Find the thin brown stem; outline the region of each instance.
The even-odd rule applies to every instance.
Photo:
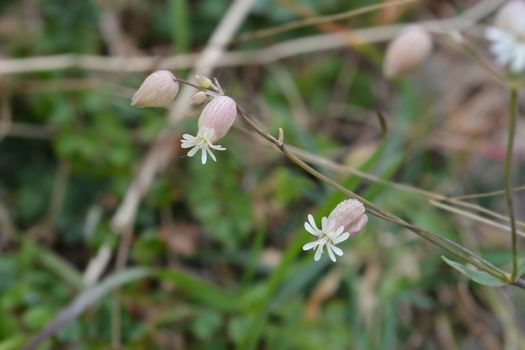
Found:
[[[359,200],[363,203],[370,214],[389,222],[400,225],[410,230],[425,239],[438,246],[447,252],[475,266],[481,270],[486,272],[504,281],[511,282],[510,277],[507,273],[485,260],[466,248],[436,233],[421,228],[415,225],[409,223],[394,215],[384,211],[371,202],[351,191],[313,168],[299,158],[287,149],[284,139],[282,130],[280,130],[280,137],[277,139],[264,131],[238,106],[238,113],[242,118],[251,128],[255,132],[265,139],[273,144],[291,161],[313,176],[350,197]]]
[[[511,230],[512,260],[512,273],[511,277],[513,281],[518,277],[517,238],[516,225],[513,204],[511,189],[512,183],[511,179],[512,171],[512,159],[516,125],[517,105],[517,90],[511,90],[511,94],[509,104],[509,115],[508,136],[504,166],[504,185],[505,197]]]

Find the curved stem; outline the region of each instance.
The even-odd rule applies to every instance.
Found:
[[[466,248],[453,241],[433,232],[421,228],[415,225],[411,224],[392,214],[385,212],[374,204],[346,188],[337,182],[322,174],[310,166],[288,150],[285,144],[282,129],[280,129],[278,139],[260,129],[254,121],[238,106],[238,113],[248,125],[258,134],[273,144],[289,159],[308,173],[348,196],[360,200],[364,204],[370,214],[382,219],[402,226],[410,230],[425,239],[438,246],[447,252],[455,256],[504,281],[511,282],[510,277],[507,273],[485,260]]]
[[[504,187],[506,204],[511,228],[512,252],[512,272],[511,276],[513,282],[516,280],[518,272],[517,243],[517,236],[511,188],[512,163],[513,153],[513,148],[515,135],[517,108],[517,90],[512,89],[509,104],[509,115],[508,136],[507,143],[504,166]]]
[[[363,203],[370,214],[389,222],[400,225],[410,230],[426,240],[438,246],[447,252],[475,266],[479,269],[495,277],[512,284],[520,288],[525,289],[525,280],[516,277],[517,271],[516,240],[515,223],[512,210],[511,222],[514,226],[513,232],[513,272],[512,276],[474,253],[461,245],[438,234],[424,229],[407,222],[400,218],[394,215],[384,211],[371,202],[344,187],[342,185],[319,172],[288,150],[284,142],[284,137],[283,130],[279,128],[279,136],[276,138],[262,130],[243,110],[240,106],[236,105],[239,114],[252,130],[265,139],[276,146],[287,158],[313,176],[352,198],[358,199]],[[512,89],[511,102],[511,126],[509,126],[509,137],[510,153],[512,156],[512,148],[514,136],[516,113],[516,105],[517,91]],[[205,89],[187,81],[176,79],[178,81],[200,90],[206,90],[218,93],[214,88]],[[509,180],[505,191],[506,195],[511,193],[510,182]],[[510,164],[507,171],[510,175]],[[512,207],[512,201],[510,201],[510,207]],[[507,160],[509,152],[507,152]]]

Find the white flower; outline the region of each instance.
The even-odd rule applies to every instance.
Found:
[[[208,154],[216,162],[216,158],[212,151],[212,150],[223,151],[227,149],[219,145],[214,145],[212,142],[215,133],[214,129],[206,128],[202,128],[198,130],[197,136],[193,136],[189,134],[184,134],[183,137],[181,148],[193,148],[187,153],[188,157],[192,157],[200,150],[202,150],[201,157],[202,164],[206,163]]]
[[[335,255],[342,256],[344,252],[339,248],[335,246],[344,241],[350,237],[359,233],[364,227],[367,224],[368,220],[363,203],[355,199],[348,199],[339,203],[332,211],[328,217],[323,217],[321,223],[322,223],[321,230],[317,227],[313,217],[310,213],[308,216],[308,222],[305,222],[304,227],[308,232],[317,237],[316,241],[308,243],[303,246],[303,250],[308,250],[317,248],[314,258],[315,261],[319,261],[325,246],[332,261],[336,261]]]
[[[519,73],[525,70],[525,37],[520,39],[512,34],[496,27],[492,27],[487,30],[486,35],[487,39],[491,41],[490,51],[496,56],[497,63],[503,66],[509,64],[510,66],[510,70],[514,73]]]
[[[320,230],[316,225],[313,216],[309,213],[308,218],[309,222],[305,222],[304,226],[306,230],[314,236],[318,237],[316,241],[310,242],[303,246],[303,250],[308,250],[317,248],[314,258],[315,261],[319,261],[323,252],[323,248],[326,246],[330,259],[335,262],[336,260],[334,253],[339,256],[344,255],[342,250],[335,245],[342,242],[350,237],[350,233],[344,232],[344,226],[340,226],[336,228],[336,224],[335,220],[330,220],[326,217],[322,217],[322,225]]]
[[[215,97],[205,106],[200,115],[198,123],[198,132],[196,136],[185,134],[184,133],[181,148],[192,148],[188,153],[189,158],[193,156],[200,150],[202,150],[201,158],[202,164],[206,163],[208,154],[215,162],[216,159],[211,149],[223,151],[227,149],[219,145],[214,145],[215,142],[224,137],[234,123],[237,112],[236,102],[231,98],[223,95]]]
[[[491,42],[490,51],[495,55],[497,63],[503,66],[507,64],[512,72],[518,74],[525,71],[525,2],[519,0],[515,0],[509,2],[504,6],[499,11],[495,21],[495,25],[486,31],[486,38]]]

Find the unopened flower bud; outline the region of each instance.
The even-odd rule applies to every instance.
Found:
[[[175,80],[176,78],[170,71],[164,70],[160,70],[154,72],[147,77],[133,96],[131,105],[138,107],[164,107],[169,105],[177,95],[179,88],[179,83]]]
[[[397,76],[406,72],[423,62],[430,54],[432,50],[432,40],[427,31],[420,27],[415,25],[412,25],[403,30],[399,35],[390,42],[387,48],[384,61],[383,68],[384,73],[387,78],[391,78]]]
[[[204,108],[200,115],[198,123],[199,129],[212,129],[214,132],[210,140],[212,143],[222,138],[228,131],[234,123],[237,113],[237,109],[235,101],[231,98],[227,96],[219,96],[212,99]]]
[[[191,97],[191,105],[196,106],[202,105],[203,103],[207,101],[208,97],[203,91],[200,91],[196,93]]]
[[[201,161],[204,165],[207,160],[208,154],[215,162],[216,158],[211,150],[218,150],[223,151],[227,149],[219,145],[213,144],[225,135],[234,123],[237,113],[237,109],[235,101],[231,98],[226,96],[219,96],[212,99],[204,108],[199,118],[198,125],[199,128],[196,137],[189,134],[184,134],[181,143],[181,148],[191,148],[187,155],[190,157],[194,156],[201,149]]]
[[[213,85],[212,81],[208,78],[204,76],[200,75],[195,75],[195,80],[199,86],[205,89],[209,89]]]
[[[336,228],[343,226],[344,228],[344,232],[348,232],[351,236],[360,232],[366,224],[368,220],[363,203],[355,199],[347,199],[337,205],[332,211],[328,217],[328,221],[333,220]]]

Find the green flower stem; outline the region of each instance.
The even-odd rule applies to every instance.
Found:
[[[517,276],[518,272],[517,241],[516,225],[513,204],[511,186],[513,148],[515,135],[517,108],[517,90],[512,88],[509,103],[509,114],[508,135],[504,166],[504,187],[506,204],[511,228],[512,252],[512,269],[511,280],[514,281],[520,276]]]

